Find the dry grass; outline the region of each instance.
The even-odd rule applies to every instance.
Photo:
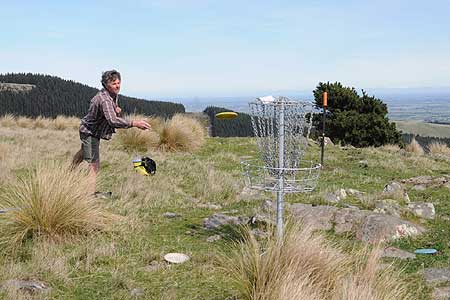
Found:
[[[26,117],[21,116],[16,118],[16,126],[23,128],[32,128],[34,124],[33,119]]]
[[[450,149],[447,145],[447,144],[439,142],[434,142],[427,146],[431,155],[437,155],[450,156]]]
[[[49,119],[45,118],[41,117],[43,116],[38,116],[38,117],[34,119],[34,123],[33,128],[40,128],[40,129],[44,128],[48,128],[50,123]]]
[[[117,130],[117,134],[116,138],[120,144],[125,150],[133,152],[139,152],[146,151],[150,146],[151,142],[156,134],[152,131],[143,131],[137,128],[131,128],[127,129],[121,129]]]
[[[132,119],[143,119],[148,121],[152,128],[148,131],[144,131],[134,128],[122,130],[118,130],[117,138],[121,146],[127,150],[141,152],[150,149],[155,149],[163,151],[169,151],[192,152],[198,149],[205,143],[206,133],[205,129],[198,120],[181,114],[176,114],[169,120],[164,120],[158,117],[131,116]]]
[[[355,255],[345,254],[342,250],[326,241],[322,236],[313,234],[310,229],[295,225],[287,227],[283,239],[278,240],[272,231],[268,238],[260,242],[252,234],[247,231],[245,235],[245,239],[231,257],[224,262],[241,294],[243,300],[289,300],[293,299],[312,300],[387,300],[414,299],[407,290],[408,285],[399,274],[389,267],[381,271],[378,265],[380,254],[380,249],[371,250],[364,249]]]
[[[424,153],[424,151],[421,145],[413,138],[410,144],[406,145],[405,150],[408,152],[418,155],[423,155]]]
[[[143,131],[137,128],[122,129],[118,129],[116,138],[122,148],[128,151],[133,152],[144,152],[153,146],[155,148],[158,144],[159,140],[159,136],[158,132],[164,122],[164,120],[158,117],[148,117],[141,115],[131,115],[126,118],[137,120],[145,120],[152,126],[151,130]]]
[[[10,114],[7,114],[0,118],[0,125],[3,127],[10,127],[33,128],[44,128],[60,130],[75,129],[79,129],[80,119],[76,117],[58,116],[55,119],[47,118],[40,116],[34,119],[29,117],[21,116],[16,117]]]
[[[206,133],[205,129],[198,120],[180,114],[176,114],[169,120],[165,122],[158,133],[160,137],[157,148],[164,151],[179,151],[192,152],[200,148],[205,143]]]
[[[5,127],[12,127],[16,126],[16,117],[14,115],[10,114],[6,114],[0,118],[0,126]]]
[[[57,116],[51,123],[51,127],[52,129],[61,130],[65,130],[71,128],[73,128],[73,124],[71,123],[71,119],[67,117],[63,116]]]
[[[8,148],[6,144],[0,144],[0,161],[5,160],[7,156],[8,152]]]
[[[0,244],[7,248],[16,249],[28,238],[43,236],[54,238],[69,235],[86,234],[96,230],[107,229],[118,217],[106,212],[90,193],[92,183],[88,175],[83,170],[68,171],[68,167],[54,162],[40,163],[15,183],[8,185],[0,196],[0,208],[10,210],[3,215],[0,221]]]
[[[400,150],[400,149],[399,145],[395,144],[388,144],[384,145],[380,148],[388,152],[395,153],[399,152]]]

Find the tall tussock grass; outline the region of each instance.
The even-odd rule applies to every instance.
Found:
[[[157,117],[134,117],[132,118],[146,120],[151,126],[150,131],[144,131],[134,128],[123,130],[119,130],[117,135],[119,143],[127,150],[132,151],[144,151],[148,149],[155,149],[163,151],[169,151],[192,152],[200,148],[205,143],[206,131],[201,123],[196,119],[180,114],[176,114],[172,118],[167,120]]]
[[[18,248],[27,238],[42,237],[56,238],[68,235],[81,235],[90,233],[97,230],[107,230],[118,217],[106,211],[95,197],[90,194],[92,182],[86,171],[78,169],[69,172],[69,167],[55,162],[41,163],[27,171],[18,181],[7,186],[0,194],[0,208],[5,210],[0,219],[0,245],[13,250]]]
[[[415,138],[413,138],[410,144],[406,145],[405,150],[408,152],[418,155],[423,155],[424,153],[424,151],[421,145],[417,142]]]
[[[16,118],[14,115],[10,114],[6,114],[0,117],[0,126],[5,127],[12,127],[16,126]]]
[[[205,142],[206,133],[205,129],[199,121],[193,118],[180,114],[176,114],[169,120],[167,120],[159,130],[159,141],[156,146],[163,151],[180,151],[191,152],[200,148]]]
[[[439,142],[433,142],[427,146],[431,155],[442,155],[450,157],[450,149],[447,145],[447,144]]]
[[[16,124],[18,127],[25,128],[32,128],[33,126],[33,119],[26,117],[21,116],[16,118]]]
[[[320,235],[314,234],[308,227],[302,227],[298,224],[290,224],[286,229],[282,239],[277,239],[274,230],[270,232],[268,237],[259,242],[247,229],[244,233],[244,241],[238,244],[233,254],[222,261],[231,276],[236,287],[244,300],[290,300],[294,299],[313,300],[399,300],[414,299],[407,289],[407,284],[399,272],[390,267],[380,270],[379,263],[381,250],[377,248],[373,250],[363,249],[350,254],[346,253],[337,246],[332,244]]]

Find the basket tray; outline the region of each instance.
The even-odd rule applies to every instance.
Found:
[[[253,189],[274,192],[281,191],[285,193],[294,193],[311,192],[316,188],[321,169],[321,165],[312,161],[300,160],[300,166],[296,168],[276,168],[266,167],[256,160],[246,160],[241,162],[246,183],[247,186]],[[282,182],[280,182],[280,175],[282,178]]]

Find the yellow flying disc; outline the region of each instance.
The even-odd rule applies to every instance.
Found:
[[[221,119],[232,119],[236,117],[237,117],[238,114],[236,112],[232,112],[230,111],[228,112],[222,112],[215,114],[216,118]]]

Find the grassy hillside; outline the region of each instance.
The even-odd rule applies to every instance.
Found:
[[[450,138],[450,125],[438,124],[428,123],[421,121],[403,121],[397,120],[399,121],[393,121],[397,124],[397,128],[405,133],[410,133],[422,136],[430,136],[446,138]]]
[[[227,239],[207,243],[207,237],[216,234],[203,229],[203,219],[219,211],[239,215],[253,215],[265,199],[276,199],[274,194],[249,195],[242,192],[244,186],[239,162],[244,157],[257,155],[255,140],[250,138],[208,138],[205,146],[193,154],[157,152],[126,152],[115,137],[109,142],[101,141],[101,190],[113,191],[112,199],[98,199],[108,210],[124,218],[113,230],[108,232],[97,231],[89,235],[53,241],[46,239],[27,241],[15,255],[3,252],[0,258],[0,281],[11,279],[34,279],[48,283],[51,288],[49,299],[218,299],[240,299],[238,292],[225,269],[218,263],[222,254],[230,252],[233,242]],[[379,193],[387,182],[422,175],[439,175],[448,174],[450,162],[444,159],[406,153],[394,147],[357,149],[327,146],[324,166],[316,192],[288,196],[286,201],[321,204],[324,194],[340,188],[353,188],[370,194]],[[52,160],[68,163],[79,148],[78,131],[71,125],[58,130],[54,128],[24,128],[12,124],[0,127],[0,192],[40,162]],[[418,272],[425,267],[447,266],[450,255],[450,224],[446,216],[450,215],[449,188],[440,187],[408,191],[412,201],[428,201],[435,204],[438,216],[436,220],[421,222],[430,229],[423,237],[395,242],[395,246],[410,251],[420,247],[434,247],[440,250],[438,255],[421,257],[407,262],[393,261],[396,267],[405,269],[408,281],[412,282],[418,299],[430,299],[430,290],[426,288]],[[131,159],[146,154],[153,158],[159,166],[155,176],[147,177],[134,173]],[[179,265],[164,265],[162,257],[169,252],[184,252],[192,258],[186,263]],[[326,232],[329,239],[350,249],[363,246],[351,236],[337,236],[331,232]],[[310,145],[308,159],[318,161],[320,157],[319,146]],[[163,215],[168,211],[178,215],[170,219]],[[363,207],[365,204],[353,199],[351,204]]]
[[[84,116],[89,106],[90,100],[98,91],[98,89],[76,82],[48,75],[26,73],[9,73],[0,75],[0,112],[0,116],[7,114],[12,114],[21,116],[36,117],[40,116],[49,117],[55,117],[59,115],[80,117]],[[119,105],[122,109],[122,113],[129,113],[142,114],[169,117],[177,113],[183,113],[185,110],[182,104],[160,101],[152,101],[119,95]]]

